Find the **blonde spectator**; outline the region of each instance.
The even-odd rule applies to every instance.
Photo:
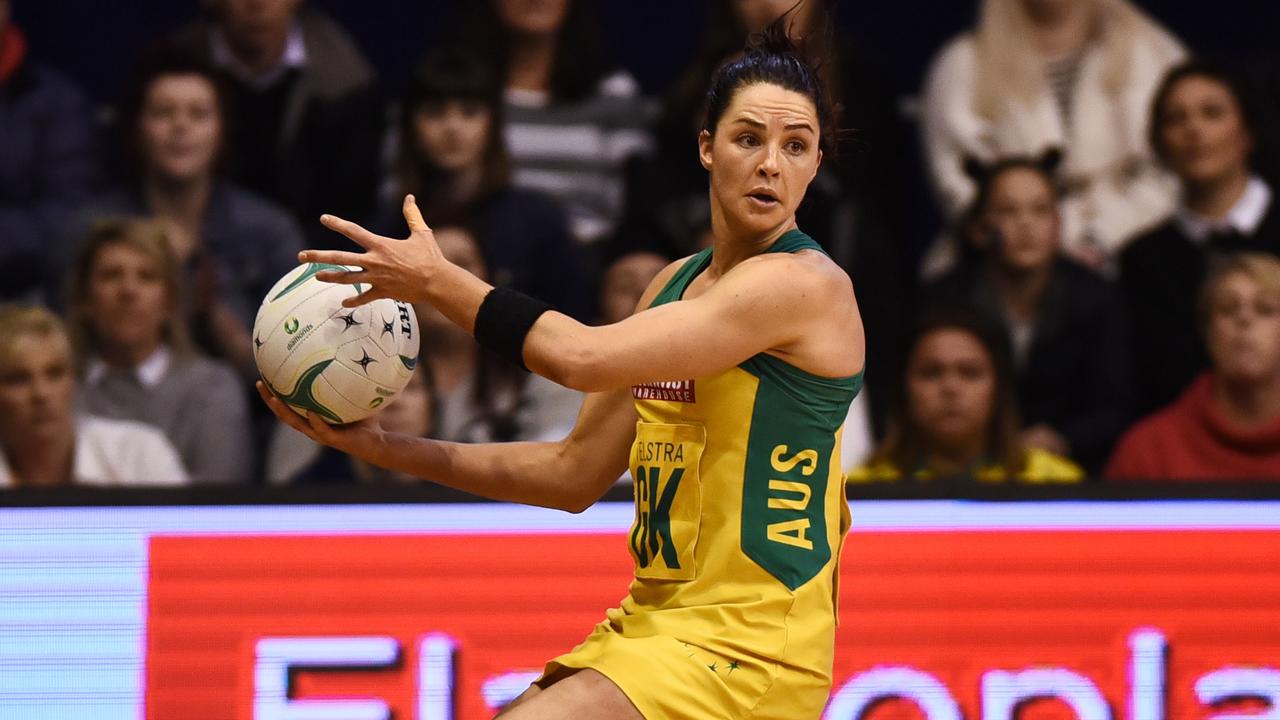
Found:
[[[1208,280],[1201,297],[1201,325],[1213,368],[1199,377],[1175,402],[1138,423],[1122,438],[1107,469],[1107,478],[1127,480],[1280,480],[1280,260],[1265,254],[1241,254],[1226,261]]]
[[[954,221],[972,202],[976,188],[962,170],[966,155],[988,163],[1004,155],[1036,155],[1055,147],[1064,154],[1063,245],[1067,253],[1095,267],[1105,267],[1127,238],[1167,216],[1176,199],[1176,184],[1156,163],[1145,139],[1151,97],[1164,72],[1185,55],[1179,41],[1126,0],[983,0],[978,26],[947,44],[933,62],[925,84],[922,124],[930,172],[945,212]],[[926,260],[926,275],[947,268],[955,246],[940,242]]]
[[[204,484],[245,483],[251,480],[253,455],[245,390],[231,366],[202,356],[192,348],[182,310],[182,274],[166,236],[166,226],[157,221],[122,219],[100,221],[87,236],[74,262],[69,279],[69,313],[79,356],[84,358],[82,400],[87,411],[106,417],[144,422],[160,428],[178,450],[194,482]]]
[[[937,314],[926,321],[911,350],[897,404],[897,416],[892,420],[885,440],[866,465],[847,474],[848,482],[960,480],[993,483],[1012,481],[1032,484],[1081,481],[1084,472],[1069,460],[1023,443],[1010,368],[1000,335],[967,313]]]
[[[0,488],[82,485],[183,485],[189,480],[174,449],[159,430],[139,423],[103,419],[77,413],[73,407],[76,387],[74,358],[70,339],[62,322],[45,308],[0,304]]]

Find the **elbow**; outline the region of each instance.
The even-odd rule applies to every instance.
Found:
[[[548,364],[543,376],[565,387],[585,393],[605,391],[611,389],[604,376],[599,370],[601,364],[592,352],[584,348],[565,350]]]
[[[594,504],[594,499],[584,498],[568,498],[566,503],[562,503],[558,509],[571,514],[581,514]]]

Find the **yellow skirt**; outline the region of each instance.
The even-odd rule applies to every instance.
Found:
[[[548,662],[536,684],[544,689],[577,669],[595,669],[617,685],[647,720],[818,720],[825,706],[830,689],[828,679],[774,662],[757,659],[724,659],[696,644],[668,636],[628,637],[620,633],[607,620],[599,624],[580,646]]]

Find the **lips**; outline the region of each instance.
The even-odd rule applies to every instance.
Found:
[[[756,187],[747,193],[747,197],[755,204],[765,207],[772,207],[779,203],[780,201],[775,191],[766,187]]]

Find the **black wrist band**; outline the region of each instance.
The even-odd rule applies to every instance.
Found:
[[[523,347],[526,337],[533,325],[542,314],[553,309],[549,304],[505,287],[497,287],[486,295],[476,315],[474,326],[474,337],[480,344],[528,371],[523,359]]]

